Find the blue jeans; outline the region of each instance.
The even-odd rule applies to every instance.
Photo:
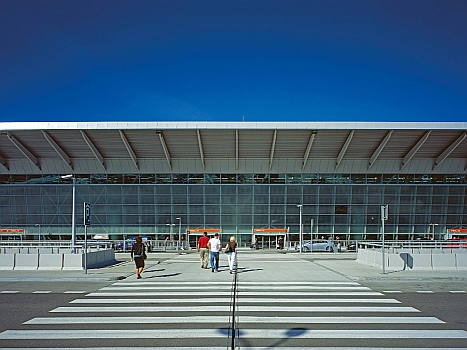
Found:
[[[210,255],[210,264],[212,269],[218,270],[219,266],[219,252],[212,252],[211,250]]]

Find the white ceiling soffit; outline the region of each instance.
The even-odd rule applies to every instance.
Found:
[[[63,164],[68,170],[85,173],[82,164],[95,164],[109,174],[116,169],[113,165],[119,162],[129,169],[135,169],[139,172],[146,171],[150,165],[155,171],[186,171],[181,169],[197,169],[203,171],[235,172],[244,170],[246,166],[266,172],[290,171],[297,173],[318,169],[312,171],[341,172],[350,170],[349,162],[362,162],[366,164],[360,172],[381,170],[389,172],[410,171],[421,162],[431,162],[427,172],[454,168],[452,162],[463,163],[454,167],[467,170],[467,123],[288,123],[245,123],[149,122],[113,123],[104,122],[100,123],[0,123],[0,173],[20,172],[28,168],[27,163],[32,164],[38,173],[53,170],[41,170],[44,164]],[[23,160],[25,165],[18,166]],[[333,164],[331,168],[327,164]]]

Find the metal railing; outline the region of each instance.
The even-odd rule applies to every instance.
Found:
[[[384,245],[385,249],[395,248],[402,249],[435,249],[458,248],[467,248],[467,241],[463,240],[452,240],[448,241],[444,240],[408,240],[404,241],[396,240],[398,241],[392,240],[389,241],[385,240]],[[358,241],[357,244],[358,248],[371,249],[382,249],[382,244],[381,240],[375,240],[373,241]]]
[[[74,247],[69,241],[46,241],[28,240],[16,241],[2,240],[0,243],[0,253],[4,253],[10,250],[18,250],[18,253],[36,253],[39,251],[50,251],[50,253],[58,253],[64,250],[72,251],[74,249],[79,251],[84,249],[84,242],[78,241]],[[101,241],[87,240],[87,250],[95,250],[112,248],[114,244],[112,241]]]

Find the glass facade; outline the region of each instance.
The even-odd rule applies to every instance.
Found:
[[[84,234],[83,217],[83,202],[91,204],[91,225],[88,229],[88,234],[108,234],[111,239],[120,239],[125,236],[139,234],[161,239],[172,230],[178,233],[180,220],[182,233],[189,228],[220,228],[223,234],[235,234],[245,241],[250,240],[254,229],[265,228],[288,228],[291,235],[299,233],[300,212],[297,205],[302,204],[303,232],[309,236],[313,221],[313,237],[337,235],[342,239],[378,239],[381,229],[380,205],[389,205],[389,218],[385,223],[386,239],[411,239],[431,234],[434,226],[437,239],[450,228],[467,227],[467,188],[464,175],[383,175],[292,174],[151,174],[143,175],[117,174],[113,175],[76,175],[76,208],[78,236]],[[38,235],[38,230],[54,239],[67,239],[71,233],[73,181],[56,176],[19,176],[10,175],[0,177],[0,228],[24,229],[27,235]]]

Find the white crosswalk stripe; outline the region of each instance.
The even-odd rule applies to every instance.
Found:
[[[444,322],[434,317],[346,317],[342,316],[334,317],[302,317],[298,316],[292,317],[272,316],[242,316],[241,323],[270,323],[327,324],[385,324],[389,323],[398,324],[411,324],[415,323],[422,324],[435,324]],[[25,322],[25,324],[102,324],[106,323],[125,324],[129,324],[134,323],[138,324],[163,323],[191,323],[208,322],[216,324],[226,321],[224,316],[211,316],[155,317],[94,317],[90,316],[86,317],[52,317],[42,318],[38,317]]]
[[[162,329],[149,332],[146,330],[75,330],[71,331],[67,330],[8,330],[0,334],[0,339],[62,339],[113,338],[139,339],[142,338],[150,339],[167,338],[225,338],[226,334],[225,330],[219,329],[212,332],[201,332],[197,329]],[[296,338],[318,339],[319,338],[334,339],[341,338],[384,339],[388,338],[397,339],[404,339],[425,338],[434,339],[438,338],[449,339],[467,339],[467,332],[460,330],[379,330],[376,332],[372,330],[341,330],[337,332],[334,330],[289,330],[282,332],[276,330],[264,329],[239,330],[239,336],[243,338],[256,338],[281,339],[285,336],[290,336]]]
[[[332,282],[326,281],[296,283],[266,282],[240,282],[238,288],[237,306],[238,326],[237,333],[239,347],[244,350],[276,349],[283,350],[309,349],[309,346],[295,346],[299,344],[314,344],[313,349],[344,350],[380,349],[389,350],[421,350],[420,346],[410,347],[412,341],[427,339],[441,342],[449,340],[467,342],[467,331],[444,328],[445,323],[436,317],[420,316],[420,311],[410,306],[403,306],[398,300],[370,290],[354,282]],[[194,350],[198,349],[215,350],[226,349],[230,317],[229,310],[231,283],[221,281],[202,284],[195,282],[133,281],[118,281],[110,286],[71,301],[68,306],[60,306],[50,311],[50,317],[37,317],[24,322],[24,329],[12,329],[0,333],[0,342],[34,341],[36,346],[40,346],[47,341],[59,341],[62,347],[35,347],[33,349],[80,349],[111,350],[125,349]],[[326,346],[318,342],[340,339],[372,345],[341,347]],[[123,345],[119,342],[133,340],[146,339],[148,346]],[[401,340],[405,347],[390,347],[381,345],[388,339]],[[104,341],[113,343],[114,347],[97,347]],[[78,340],[87,342],[85,347],[80,347]],[[284,339],[294,341],[288,346],[284,343]],[[448,346],[429,349],[448,350]],[[265,341],[274,345],[265,347]]]

